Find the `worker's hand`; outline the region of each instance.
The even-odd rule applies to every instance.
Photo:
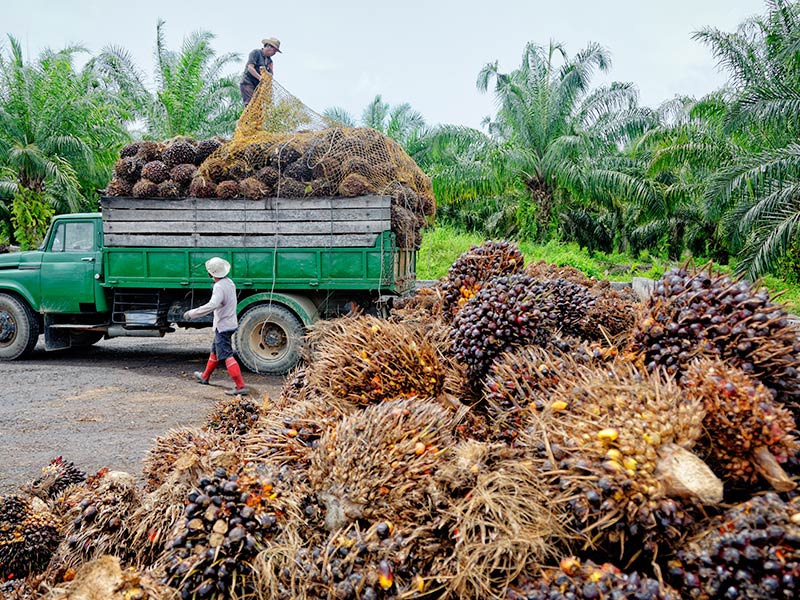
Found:
[[[183,320],[186,321],[191,320],[190,311],[187,311],[183,313]]]

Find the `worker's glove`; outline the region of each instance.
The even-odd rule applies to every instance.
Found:
[[[190,311],[187,311],[183,313],[183,320],[186,321],[191,320]]]

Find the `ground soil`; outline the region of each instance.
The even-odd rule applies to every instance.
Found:
[[[209,386],[198,385],[192,378],[192,372],[204,368],[212,335],[209,329],[176,332],[161,338],[119,338],[101,341],[89,348],[46,353],[41,340],[30,359],[0,363],[0,494],[11,493],[21,484],[34,478],[53,457],[62,456],[90,474],[104,467],[125,471],[140,477],[142,461],[155,438],[176,427],[202,424],[214,403],[225,398],[224,390],[231,387],[231,381],[222,367],[216,371]],[[243,373],[254,398],[278,397],[284,378]]]

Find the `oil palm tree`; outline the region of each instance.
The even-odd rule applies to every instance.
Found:
[[[12,240],[27,245],[35,243],[52,212],[70,212],[95,207],[97,189],[106,186],[118,149],[128,137],[122,124],[123,113],[101,84],[92,60],[79,70],[74,67],[75,57],[86,50],[76,45],[57,52],[46,50],[32,63],[25,62],[21,45],[13,36],[9,36],[7,51],[0,55],[0,225]]]
[[[229,53],[217,56],[211,45],[214,35],[206,31],[194,32],[184,39],[181,50],[177,52],[167,49],[164,37],[164,20],[157,22],[155,56],[156,62],[155,91],[149,90],[144,76],[125,49],[113,46],[105,48],[97,58],[98,66],[121,96],[125,98],[133,120],[130,125],[141,128],[143,137],[164,139],[182,135],[200,138],[232,134],[242,109],[237,76],[223,73],[225,69],[239,58],[237,54]]]

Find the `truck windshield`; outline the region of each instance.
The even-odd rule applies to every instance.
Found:
[[[50,252],[83,252],[93,250],[94,225],[90,222],[68,222],[66,223],[60,223],[56,228],[53,235],[53,241],[50,248]]]

